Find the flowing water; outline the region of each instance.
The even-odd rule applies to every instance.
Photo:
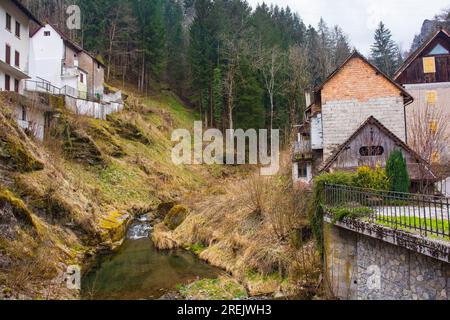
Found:
[[[121,247],[117,252],[106,255],[100,256],[95,267],[82,278],[82,295],[84,299],[114,299],[125,300],[148,299],[157,299],[170,292],[174,291],[179,284],[187,284],[193,281],[204,278],[216,278],[222,271],[203,262],[192,254],[184,250],[158,251],[149,237],[152,228],[150,223],[144,215],[135,221],[129,228],[126,239]]]

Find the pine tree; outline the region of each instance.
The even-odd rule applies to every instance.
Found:
[[[398,68],[399,64],[398,58],[399,54],[398,55],[399,50],[398,47],[392,39],[391,31],[387,28],[385,26],[381,21],[375,33],[374,39],[375,41],[371,49],[371,61],[382,71],[387,75],[392,76]]]
[[[401,151],[397,150],[391,153],[387,162],[386,168],[386,172],[390,181],[391,187],[391,191],[406,193],[409,192],[410,182],[406,160],[405,160]]]

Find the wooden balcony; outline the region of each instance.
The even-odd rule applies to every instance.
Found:
[[[294,152],[293,157],[294,161],[311,160],[312,158],[312,154],[311,141],[309,140],[300,140],[302,141],[297,141],[294,146]]]

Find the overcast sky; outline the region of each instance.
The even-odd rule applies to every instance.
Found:
[[[329,26],[337,24],[342,27],[345,32],[349,37],[353,46],[354,46],[364,54],[370,53],[370,47],[373,42],[373,34],[379,21],[382,20],[392,32],[393,38],[400,45],[403,50],[409,50],[415,34],[419,33],[423,20],[432,18],[443,9],[450,7],[450,0],[267,0],[263,1],[259,0],[247,0],[254,9],[257,3],[265,2],[267,4],[271,3],[279,5],[281,7],[289,6],[292,11],[298,12],[306,25],[312,24],[315,27],[322,16]]]

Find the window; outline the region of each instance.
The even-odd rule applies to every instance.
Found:
[[[431,90],[426,92],[426,103],[429,105],[435,105],[437,100],[437,92],[435,90]]]
[[[438,131],[439,126],[437,121],[435,120],[433,120],[429,122],[429,125],[430,131],[432,134],[436,134]]]
[[[360,148],[359,152],[362,157],[366,157],[379,156],[383,155],[385,150],[384,151],[384,147],[380,146],[365,146]]]
[[[21,34],[21,27],[20,23],[16,21],[15,26],[15,33],[16,37],[20,38]]]
[[[298,178],[307,178],[308,174],[307,169],[307,164],[305,163],[298,163]]]
[[[9,75],[5,75],[5,91],[10,91],[10,77]]]
[[[423,67],[424,73],[434,73],[436,72],[436,68],[435,57],[424,57],[423,60]]]
[[[82,72],[80,75],[80,82],[83,83],[84,83],[84,75]]]
[[[7,13],[6,14],[6,29],[9,31],[11,31],[11,22],[12,20],[11,17],[12,16]]]
[[[49,37],[51,34],[51,32],[49,31],[44,31],[44,35],[45,37]]]
[[[431,161],[434,164],[439,163],[441,159],[440,154],[438,151],[434,151],[432,154]]]
[[[11,64],[11,47],[7,44],[6,43],[5,56],[5,61],[7,64]]]
[[[18,93],[19,91],[19,80],[15,79],[14,82],[14,91]]]
[[[440,44],[438,44],[430,51],[429,55],[444,55],[449,54],[449,51]]]
[[[20,53],[17,51],[15,51],[15,66],[19,68],[20,68]]]
[[[26,108],[22,106],[22,111],[21,120],[23,121],[27,121],[27,112]]]

